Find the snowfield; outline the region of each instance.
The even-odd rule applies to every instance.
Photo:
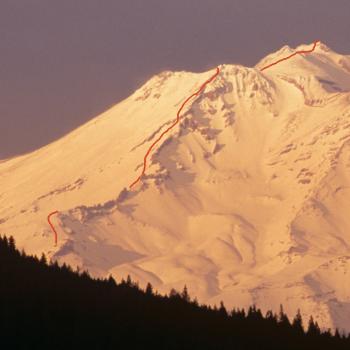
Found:
[[[227,307],[246,307],[253,303],[265,310],[272,308],[277,311],[281,302],[288,314],[293,317],[299,307],[305,318],[312,314],[320,326],[350,330],[350,56],[338,54],[320,42],[313,53],[295,56],[260,73],[261,67],[299,50],[309,49],[311,45],[302,45],[293,50],[287,46],[263,59],[253,68],[226,64],[220,66],[220,74],[193,103],[188,104],[179,123],[152,152],[143,180],[130,190],[129,185],[139,176],[147,149],[154,141],[175,119],[178,108],[215,70],[199,73],[165,71],[152,78],[125,100],[62,138],[32,153],[0,162],[0,234],[14,235],[18,245],[29,253],[47,254],[50,258],[89,270],[93,276],[113,275],[118,280],[129,274],[143,286],[150,281],[159,292],[168,293],[171,288],[180,289],[186,284],[191,295],[201,301],[217,305],[222,299]],[[54,237],[46,219],[48,214],[56,209],[60,213],[52,219],[58,232],[58,246],[54,247]]]

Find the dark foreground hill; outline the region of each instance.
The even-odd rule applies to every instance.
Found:
[[[0,349],[140,349],[144,348],[163,349],[330,349],[350,349],[350,338],[327,332],[321,332],[317,324],[310,319],[307,332],[302,331],[302,318],[298,314],[293,321],[289,321],[282,309],[278,316],[269,311],[265,316],[253,306],[248,311],[240,310],[227,311],[223,305],[218,308],[211,308],[204,305],[200,305],[189,297],[186,287],[181,293],[172,290],[168,296],[159,296],[149,284],[145,292],[129,279],[118,283],[112,278],[106,279],[92,279],[87,272],[74,271],[68,266],[59,266],[55,263],[48,263],[43,255],[40,259],[19,252],[16,248],[13,238],[0,237]]]

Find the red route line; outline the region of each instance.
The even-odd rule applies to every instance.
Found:
[[[55,240],[55,246],[57,246],[57,233],[50,219],[52,218],[50,217],[56,214],[58,214],[58,211],[53,211],[55,212],[52,212],[48,215],[47,220],[54,234]]]
[[[161,140],[166,133],[167,133],[179,123],[180,118],[180,114],[182,110],[186,104],[192,97],[197,96],[203,91],[207,84],[211,82],[216,78],[220,71],[217,66],[216,72],[212,77],[202,84],[198,91],[193,94],[186,99],[181,106],[177,113],[177,117],[174,123],[161,134],[154,142],[149,148],[144,157],[143,164],[143,168],[140,176],[130,185],[130,189],[139,182],[141,178],[145,173],[147,164],[147,159],[155,145]],[[281,62],[289,59],[299,54],[311,53],[315,50],[316,46],[319,41],[317,40],[313,43],[313,47],[309,50],[301,50],[297,51],[290,55],[284,58],[278,60],[260,69],[262,71],[271,67]]]
[[[270,64],[260,69],[260,71],[262,71],[275,65],[281,62],[289,59],[296,55],[301,54],[310,53],[314,51],[316,47],[317,43],[321,42],[319,40],[315,40],[313,46],[310,50],[303,50],[297,51],[290,55],[284,58],[277,60],[277,61]]]
[[[135,184],[139,182],[141,178],[144,174],[146,169],[147,162],[147,158],[155,145],[161,140],[163,136],[179,123],[180,118],[180,114],[182,110],[186,104],[192,97],[197,96],[203,91],[207,84],[211,82],[216,78],[220,71],[218,67],[217,66],[216,71],[216,72],[213,76],[203,83],[199,89],[185,100],[181,106],[177,113],[177,117],[174,123],[163,132],[158,138],[149,148],[144,158],[143,170],[139,177],[130,185],[131,189]],[[57,245],[57,233],[51,221],[51,216],[52,216],[58,213],[58,211],[53,211],[55,212],[52,212],[48,215],[47,220],[54,234],[55,240],[55,245]]]
[[[130,186],[131,188],[138,183],[145,172],[147,164],[147,159],[155,145],[161,140],[166,133],[167,133],[179,123],[180,118],[180,114],[182,110],[188,101],[194,97],[199,95],[203,91],[207,84],[213,81],[218,75],[220,70],[218,66],[214,75],[202,84],[200,88],[183,102],[180,108],[177,113],[177,117],[174,123],[163,132],[158,138],[149,148],[147,152],[144,157],[142,173],[140,175]],[[315,40],[313,46],[310,50],[301,50],[297,51],[290,55],[284,58],[278,60],[260,69],[261,72],[281,62],[289,59],[299,54],[304,54],[313,52],[320,41]],[[57,245],[57,233],[53,225],[50,220],[51,216],[58,214],[58,211],[54,211],[49,214],[47,218],[49,224],[54,234],[55,240],[55,245]]]
[[[207,84],[211,82],[216,78],[220,71],[219,67],[217,67],[214,75],[202,84],[200,88],[183,102],[180,108],[177,113],[177,117],[174,123],[164,131],[162,133],[158,138],[149,148],[147,152],[144,157],[143,163],[143,167],[142,171],[140,175],[130,186],[130,188],[131,188],[138,183],[145,172],[147,164],[147,159],[149,155],[154,147],[163,137],[166,133],[167,133],[179,123],[180,118],[180,114],[187,102],[195,96],[197,96],[203,91]]]

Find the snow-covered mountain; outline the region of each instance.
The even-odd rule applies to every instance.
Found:
[[[203,93],[185,108],[180,122],[155,149],[151,156],[143,180],[130,190],[129,185],[140,175],[146,150],[174,120],[183,101],[204,83],[216,70],[200,73],[165,71],[154,77],[124,101],[57,141],[32,153],[0,162],[0,233],[15,236],[18,245],[30,253],[40,254],[44,252],[54,259],[87,269],[95,276],[113,275],[119,280],[129,274],[143,286],[148,280],[161,292],[168,293],[170,288],[181,289],[186,284],[192,296],[197,296],[200,301],[216,304],[222,299],[227,307],[245,307],[253,303],[264,309],[278,310],[280,303],[292,317],[299,307],[305,316],[312,314],[321,326],[350,329],[350,56],[337,54],[320,42],[313,53],[295,56],[261,72],[261,68],[298,50],[310,49],[311,45],[303,45],[295,49],[286,46],[265,58],[253,68],[236,65],[221,65],[218,77],[206,87]],[[46,216],[55,209],[60,212],[53,220],[59,235],[57,248]]]

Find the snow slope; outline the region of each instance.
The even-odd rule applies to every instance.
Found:
[[[312,314],[321,326],[350,330],[350,221],[350,56],[337,54],[321,42],[311,54],[298,55],[260,73],[262,67],[297,50],[309,49],[312,45],[302,45],[294,50],[286,46],[265,58],[252,68],[235,65],[222,65],[218,76],[192,104],[185,108],[181,121],[151,155],[146,173],[141,182],[130,191],[129,186],[140,174],[144,155],[157,136],[173,122],[180,104],[214,73],[163,72],[154,77],[124,101],[57,141],[32,153],[0,162],[0,233],[14,235],[20,247],[31,253],[44,252],[54,259],[87,269],[95,276],[113,275],[119,280],[129,274],[143,286],[149,280],[160,292],[167,293],[171,288],[182,289],[186,283],[192,296],[197,296],[200,301],[216,304],[222,299],[228,307],[256,304],[264,310],[271,308],[277,310],[280,303],[292,317],[299,307],[305,316]],[[53,219],[59,235],[57,248],[46,218],[55,209],[60,213]]]

